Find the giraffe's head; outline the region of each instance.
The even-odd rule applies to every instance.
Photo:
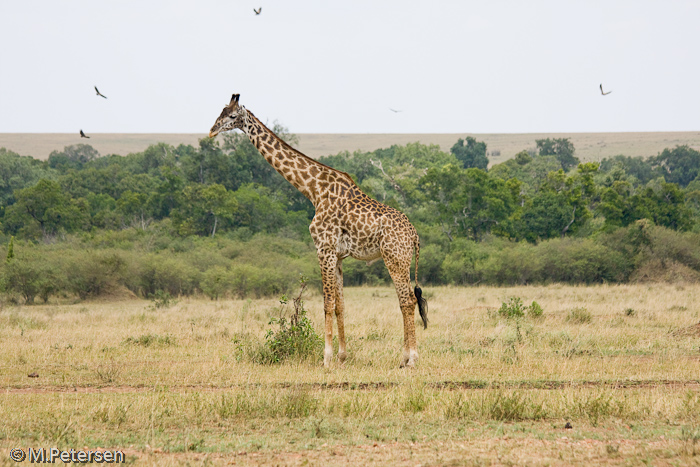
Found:
[[[209,137],[215,137],[218,133],[232,130],[237,128],[245,131],[248,124],[248,116],[245,107],[239,105],[239,94],[233,94],[230,102],[224,109],[209,132]]]

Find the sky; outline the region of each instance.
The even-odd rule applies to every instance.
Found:
[[[240,102],[264,122],[278,121],[294,133],[510,133],[684,131],[700,131],[700,1],[607,0],[603,1],[425,1],[201,0],[62,0],[0,0],[0,133],[72,133],[82,129],[88,133],[207,133],[233,93],[241,93]],[[95,95],[95,84],[107,99]],[[612,93],[602,96],[598,85]],[[259,16],[252,10],[263,7]]]

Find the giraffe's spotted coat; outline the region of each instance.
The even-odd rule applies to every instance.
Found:
[[[238,104],[237,93],[222,112],[210,132],[211,137],[221,132],[240,128],[270,164],[306,197],[311,201],[315,208],[315,215],[308,229],[316,247],[322,275],[325,319],[325,336],[324,366],[329,367],[332,356],[332,319],[334,313],[337,321],[339,348],[338,356],[341,362],[346,359],[346,346],[344,330],[344,312],[342,260],[348,257],[370,262],[382,257],[394,282],[404,321],[404,352],[402,366],[414,366],[418,357],[415,334],[415,307],[418,302],[423,321],[427,326],[427,308],[417,285],[414,293],[410,287],[410,264],[414,251],[416,256],[416,284],[419,253],[419,238],[415,229],[404,214],[369,197],[360,190],[348,174],[335,170],[308,157],[292,148],[264,125],[250,112]]]

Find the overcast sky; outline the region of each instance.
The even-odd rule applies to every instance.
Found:
[[[682,131],[700,130],[700,1],[396,1],[182,0],[154,1],[0,0],[0,132],[76,132],[82,128],[87,133],[207,133],[232,93],[241,93],[241,103],[264,121],[278,120],[295,133],[472,133]],[[598,87],[601,82],[610,95],[602,96]],[[94,84],[108,99],[95,96]],[[252,10],[262,6],[260,16]]]

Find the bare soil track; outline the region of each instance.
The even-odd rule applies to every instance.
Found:
[[[38,386],[7,387],[0,392],[7,394],[43,394],[72,392],[81,393],[138,393],[165,390],[171,392],[224,392],[236,389],[267,388],[284,389],[362,391],[371,390],[385,390],[401,386],[399,382],[340,382],[338,383],[306,383],[246,384],[218,387],[189,385],[175,386]],[[532,389],[557,390],[570,387],[575,388],[644,389],[661,387],[670,388],[700,388],[700,380],[631,380],[609,381],[601,380],[579,381],[546,380],[526,381],[475,381],[443,381],[426,383],[424,387],[440,390],[448,390],[469,389],[474,390],[497,389]]]

